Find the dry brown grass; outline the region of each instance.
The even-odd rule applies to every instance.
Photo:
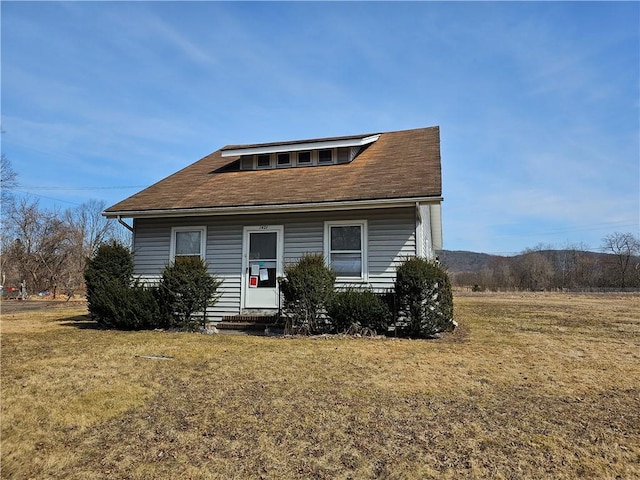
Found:
[[[281,339],[246,336],[215,336],[154,332],[95,331],[77,307],[2,315],[2,478],[104,479],[213,478],[329,478],[333,479],[396,478],[639,478],[640,470],[640,296],[536,294],[520,295],[481,294],[456,297],[456,315],[461,327],[453,334],[434,341],[335,338],[325,339]],[[144,358],[145,354],[171,356],[172,360]]]

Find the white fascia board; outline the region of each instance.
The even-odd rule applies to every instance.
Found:
[[[379,138],[380,134],[365,137],[353,139],[335,140],[319,141],[291,144],[260,146],[222,150],[221,157],[231,157],[245,155],[270,154],[275,153],[312,150],[348,147],[359,147],[367,145],[374,142]]]
[[[244,206],[198,208],[184,209],[176,209],[132,211],[102,212],[102,215],[108,218],[146,218],[185,217],[215,215],[259,214],[276,213],[292,213],[316,211],[355,210],[377,208],[387,208],[415,206],[417,202],[435,204],[442,202],[442,197],[414,197],[410,198],[380,199],[356,201],[326,202],[295,204]]]

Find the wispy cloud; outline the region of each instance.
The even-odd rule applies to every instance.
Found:
[[[5,2],[2,7],[3,147],[31,183],[128,184],[154,182],[227,143],[271,141],[441,125],[443,163],[445,247],[510,252],[547,240],[583,239],[593,245],[607,226],[627,226],[638,218],[640,102],[637,87],[640,76],[640,43],[636,20],[640,7],[633,3],[398,2],[348,3],[108,2]],[[120,199],[116,192],[104,198],[111,204]]]

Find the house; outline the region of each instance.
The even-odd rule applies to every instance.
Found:
[[[441,206],[442,198],[439,126],[411,130],[269,143],[227,146],[103,211],[107,218],[132,218],[135,275],[148,282],[157,281],[166,265],[182,256],[199,256],[208,262],[210,270],[223,280],[220,299],[208,316],[216,321],[231,315],[277,312],[280,300],[277,278],[283,275],[283,266],[307,253],[322,253],[337,275],[337,286],[362,285],[381,291],[393,286],[396,264],[411,256],[434,257],[434,250],[442,249]]]

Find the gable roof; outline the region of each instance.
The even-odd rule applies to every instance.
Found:
[[[439,126],[418,129],[372,134],[261,144],[227,146],[207,156],[166,178],[105,210],[104,215],[111,217],[132,217],[199,214],[246,211],[291,209],[294,205],[302,209],[308,206],[328,208],[361,203],[428,200],[439,201],[442,193],[439,133]],[[240,156],[223,156],[225,152],[241,151],[276,146],[351,140],[370,137],[379,135],[376,141],[370,144],[350,163],[317,166],[253,170],[239,170],[231,167],[239,162]]]

